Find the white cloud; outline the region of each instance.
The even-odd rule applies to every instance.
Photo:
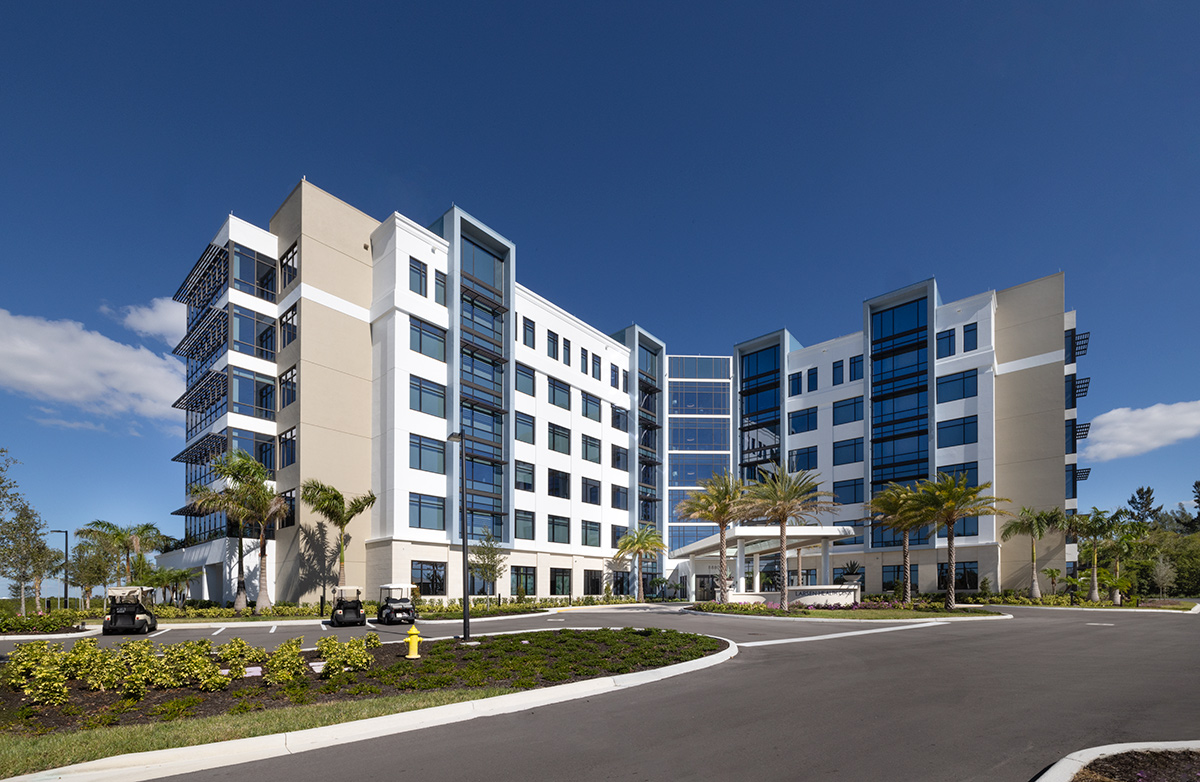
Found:
[[[41,425],[56,428],[72,430],[88,430],[102,432],[107,431],[104,425],[86,421],[70,421],[62,419],[52,418],[32,418],[33,421]]]
[[[183,414],[170,406],[184,390],[185,368],[182,362],[168,355],[159,355],[148,349],[118,342],[96,332],[87,330],[78,322],[17,315],[0,308],[0,388],[31,397],[45,404],[64,403],[90,413],[105,415],[131,414],[176,424]]]
[[[186,333],[186,306],[168,297],[161,297],[152,300],[149,306],[135,305],[122,308],[122,324],[142,337],[151,337],[161,340],[173,348],[182,340]],[[100,310],[112,314],[111,309],[104,305]]]
[[[1118,408],[1107,412],[1093,419],[1083,456],[1090,461],[1102,462],[1138,455],[1200,435],[1200,400],[1170,404],[1158,404],[1142,409]]]

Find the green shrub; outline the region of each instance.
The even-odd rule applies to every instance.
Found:
[[[375,659],[368,650],[366,640],[362,638],[353,638],[343,644],[335,636],[324,636],[317,640],[316,647],[319,655],[326,661],[320,675],[321,679],[327,679],[344,671],[360,671],[369,670]]]
[[[163,664],[154,652],[151,642],[147,639],[122,642],[117,655],[116,668],[122,673],[121,692],[127,698],[137,700],[143,698],[149,686],[159,678],[159,670]]]
[[[6,684],[13,689],[20,691],[35,705],[59,705],[67,702],[68,694],[66,685],[68,680],[63,664],[64,655],[60,644],[49,645],[45,640],[16,646],[3,673]]]
[[[303,638],[293,638],[281,644],[274,652],[270,654],[264,665],[264,680],[270,685],[286,685],[298,680],[302,681],[310,669],[300,652]]]
[[[217,656],[221,663],[228,668],[228,676],[231,680],[243,678],[245,674],[245,666],[250,665],[261,665],[267,661],[269,654],[266,650],[260,647],[252,647],[243,638],[232,638],[227,642],[217,648]]]
[[[108,691],[116,688],[122,679],[121,672],[117,665],[117,652],[111,649],[99,648],[96,638],[86,638],[76,641],[72,647],[64,656],[63,665],[68,678],[83,682],[91,690]]]

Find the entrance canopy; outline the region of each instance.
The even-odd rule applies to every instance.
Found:
[[[740,545],[745,554],[760,554],[778,552],[779,531],[778,526],[758,525],[744,525],[730,528],[727,532],[727,554],[734,554]],[[788,526],[786,530],[786,538],[789,550],[813,546],[854,537],[863,533],[852,527],[824,526]],[[718,555],[720,548],[720,537],[718,533],[669,552],[668,556],[673,559],[701,558]]]

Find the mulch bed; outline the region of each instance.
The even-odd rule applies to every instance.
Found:
[[[1200,780],[1200,752],[1190,751],[1133,751],[1106,756],[1093,761],[1075,775],[1072,782],[1180,782],[1184,780]]]

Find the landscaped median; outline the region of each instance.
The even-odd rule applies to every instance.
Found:
[[[316,650],[302,651],[300,639],[287,641],[271,654],[237,639],[216,647],[208,639],[165,645],[146,640],[128,641],[116,649],[99,648],[94,639],[81,639],[70,650],[42,641],[19,645],[0,674],[4,686],[0,694],[0,775],[10,776],[126,753],[148,751],[308,728],[566,683],[636,673],[695,660],[727,648],[726,641],[671,630],[629,629],[563,630],[483,636],[469,645],[448,639],[420,643],[420,659],[406,660],[404,644],[381,644],[374,633],[344,643],[328,635],[319,639]]]
[[[778,603],[729,603],[705,602],[693,604],[691,610],[700,612],[765,617],[841,619],[863,620],[893,620],[932,619],[956,617],[969,617],[982,618],[1003,616],[999,612],[978,608],[960,608],[950,611],[940,604],[931,601],[915,600],[908,604],[898,601],[879,600],[858,602],[843,606],[821,606],[792,603],[790,610],[784,608]]]

